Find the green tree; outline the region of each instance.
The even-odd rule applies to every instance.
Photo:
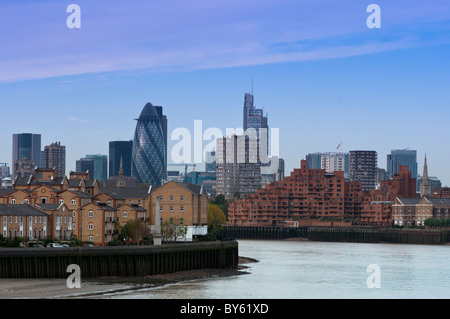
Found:
[[[220,194],[216,196],[210,203],[219,206],[219,207],[225,215],[226,216],[228,216],[228,212],[229,202],[228,202],[223,194]]]
[[[209,203],[211,204],[208,204],[208,232],[214,235],[215,236],[222,230],[226,222],[226,217],[224,213],[218,205],[213,204]]]
[[[175,241],[180,238],[185,238],[188,230],[188,227],[181,222],[181,219],[177,219],[173,222],[166,221],[161,224],[161,234],[163,238],[164,241]]]
[[[148,227],[143,221],[137,220],[132,220],[123,225],[121,229],[120,233],[118,237],[127,241],[131,241],[139,245],[143,240],[144,238],[149,237],[150,233],[150,231]]]

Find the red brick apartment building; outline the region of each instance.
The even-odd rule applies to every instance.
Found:
[[[293,220],[326,217],[335,217],[339,219],[352,218],[361,212],[364,193],[359,182],[346,182],[343,171],[337,171],[333,173],[326,173],[325,169],[307,169],[305,160],[301,160],[301,169],[296,169],[282,181],[267,184],[265,189],[260,189],[255,193],[243,199],[239,199],[230,204],[228,214],[229,225],[257,226],[270,225],[285,225]]]
[[[396,197],[401,198],[405,197],[412,198],[416,197],[415,185],[416,181],[412,178],[407,166],[401,166],[399,171],[392,180],[382,181],[379,189],[368,191],[362,191],[360,182],[349,182],[345,180],[343,172],[326,173],[324,169],[306,169],[306,160],[301,160],[301,169],[296,169],[282,181],[267,184],[265,189],[260,189],[255,193],[243,199],[237,199],[229,205],[228,220],[229,225],[250,226],[289,225],[294,221],[316,220],[320,218],[341,221],[356,221],[361,224],[380,225],[389,225],[392,220],[392,204]]]
[[[361,223],[382,226],[389,226],[392,222],[392,205],[396,198],[417,198],[416,187],[416,179],[412,178],[411,171],[408,170],[408,166],[399,165],[399,172],[394,175],[392,180],[385,180],[380,182],[380,186],[378,189],[372,190],[365,195],[361,217]]]

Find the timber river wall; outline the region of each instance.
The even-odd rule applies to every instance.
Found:
[[[446,230],[397,229],[393,228],[374,228],[352,227],[320,227],[314,226],[293,228],[295,227],[257,227],[235,226],[228,226],[218,235],[223,239],[264,239],[271,240],[297,238],[301,238],[313,241],[334,242],[378,243],[420,244],[438,245],[445,244],[450,242],[450,233]]]
[[[234,241],[216,241],[214,242],[203,242],[180,244],[166,244],[159,246],[129,246],[95,247],[45,248],[10,248],[0,249],[0,278],[68,278],[67,267],[72,264],[79,265],[82,278],[108,277],[108,276],[133,277],[156,275],[188,270],[212,268],[223,269],[235,269],[238,265],[238,243]]]

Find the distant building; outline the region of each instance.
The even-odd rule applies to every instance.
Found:
[[[332,173],[336,171],[343,171],[345,176],[348,177],[349,158],[349,154],[341,152],[318,152],[316,153],[311,153],[306,155],[306,161],[308,169],[324,169],[328,173]]]
[[[205,192],[210,195],[215,195],[216,177],[216,173],[214,172],[203,172],[193,171],[188,174],[184,179],[184,183],[188,183],[196,185],[199,185],[203,187]]]
[[[390,154],[387,155],[387,170],[389,178],[393,178],[394,174],[399,172],[399,165],[407,165],[412,174],[412,178],[417,178],[418,174],[417,151],[415,150],[392,150]]]
[[[66,175],[66,147],[62,146],[60,142],[56,142],[44,147],[44,163],[43,168],[56,168],[56,177],[62,177]]]
[[[23,158],[15,161],[13,166],[14,170],[14,174],[15,178],[20,177],[26,178],[33,175],[35,171],[36,166],[34,161],[26,158]]]
[[[89,158],[81,158],[81,159],[76,161],[76,172],[85,172],[89,171],[90,174],[93,178],[94,166],[94,160]]]
[[[322,163],[322,153],[318,152],[319,153],[311,153],[306,155],[306,164],[308,169],[321,169]]]
[[[212,152],[206,152],[205,165],[205,171],[210,172],[215,172],[216,170],[216,152],[214,151],[210,151]]]
[[[228,137],[218,138],[217,141],[216,159],[217,163],[216,178],[216,194],[222,194],[228,199],[239,197],[243,197],[254,192],[261,187],[261,164],[259,156],[258,139],[250,137],[246,135],[233,135]]]
[[[94,169],[92,172],[92,177],[100,182],[105,182],[108,178],[108,160],[107,155],[96,154],[94,155],[86,155],[86,158],[95,160],[94,161]]]
[[[379,187],[380,182],[386,180],[390,180],[388,172],[385,169],[381,168],[377,168],[376,171],[376,183]]]
[[[0,163],[0,178],[11,177],[10,170],[10,168],[7,163]]]
[[[22,133],[20,134],[13,134],[12,149],[12,162],[15,166],[15,162],[19,160],[26,159],[34,162],[34,165],[38,167],[42,167],[43,163],[43,155],[41,149],[41,134]],[[14,169],[12,173],[14,177],[15,173]]]
[[[377,151],[359,150],[349,151],[349,180],[352,182],[361,182],[362,188],[364,190],[368,190],[375,189],[376,185],[376,181],[377,155]]]
[[[131,176],[132,150],[133,145],[133,141],[131,140],[129,141],[113,141],[109,142],[109,178],[113,177],[118,176],[120,167],[120,162],[123,161],[123,173],[125,177]]]
[[[265,129],[265,138],[268,142],[268,117],[263,115],[264,109],[257,109],[254,105],[254,96],[250,93],[246,93],[244,97],[243,118],[243,128],[245,132],[248,128],[252,128],[256,130],[257,136],[259,138],[263,138],[260,135],[261,129]]]
[[[86,155],[86,157],[76,161],[76,172],[82,172],[89,171],[91,179],[95,179],[99,182],[102,183],[107,181],[107,165],[108,161],[106,155],[97,154],[95,155]]]

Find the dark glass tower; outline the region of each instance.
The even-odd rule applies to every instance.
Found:
[[[34,166],[42,167],[43,158],[43,154],[41,150],[41,134],[22,133],[20,134],[13,134],[13,140],[12,149],[13,147],[12,162],[14,168],[14,163],[18,160],[26,159],[30,160],[34,162]]]
[[[144,107],[137,122],[133,143],[132,154],[132,175],[137,178],[140,183],[148,183],[152,185],[161,185],[162,181],[166,179],[167,165],[167,118],[162,113],[162,107],[154,107],[151,103],[147,103]]]
[[[124,176],[131,176],[132,150],[133,141],[110,141],[109,144],[109,177],[119,176],[119,172],[121,160],[123,164],[123,170]]]

